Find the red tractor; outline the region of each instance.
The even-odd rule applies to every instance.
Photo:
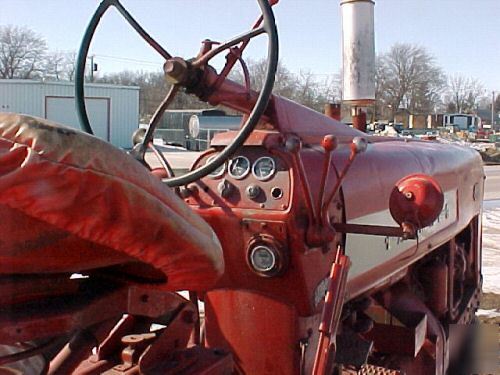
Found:
[[[152,39],[117,0],[103,0],[91,20],[80,49],[76,82],[77,108],[84,131],[92,133],[84,103],[84,69],[88,49],[99,20],[107,9],[114,6],[146,41],[165,58],[165,78],[173,85],[143,134],[136,134],[134,148],[128,154],[86,133],[40,119],[14,114],[0,114],[0,272],[1,276],[0,373],[87,374],[429,374],[460,373],[452,369],[460,359],[465,335],[460,326],[473,322],[481,289],[481,214],[484,174],[479,154],[472,150],[426,141],[373,137],[272,93],[278,58],[278,37],[271,5],[267,0],[257,0],[262,14],[250,31],[219,45],[205,40],[197,57],[187,60],[173,56]],[[157,123],[179,89],[213,105],[226,106],[245,115],[240,131],[217,134],[208,150],[200,154],[187,175],[173,176],[174,167],[158,152],[163,168],[152,170],[143,162]],[[260,93],[241,85],[226,78],[236,63],[244,64],[242,54],[249,41],[261,34],[268,35],[267,74]],[[219,73],[209,65],[211,58],[227,52],[226,64]]]

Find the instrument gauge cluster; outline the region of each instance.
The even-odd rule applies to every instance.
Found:
[[[227,164],[227,172],[229,176],[237,180],[245,179],[251,172],[254,178],[260,181],[268,181],[276,174],[277,168],[275,159],[270,156],[263,156],[255,160],[253,164],[251,162],[246,156],[240,155],[231,159]],[[223,164],[208,176],[212,178],[220,178],[226,173],[226,163]],[[212,154],[206,161],[207,164],[217,156]]]
[[[237,208],[283,210],[287,209],[289,204],[291,183],[290,174],[290,167],[284,159],[277,155],[271,153],[262,147],[250,146],[243,148],[229,160],[206,177],[190,185],[187,190],[197,192],[185,197],[187,203],[202,207],[225,206]],[[194,166],[206,164],[219,154],[211,153],[200,157]]]

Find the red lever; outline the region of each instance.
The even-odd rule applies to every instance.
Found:
[[[300,153],[302,147],[302,143],[299,137],[295,136],[290,136],[286,139],[285,146],[286,148],[292,155],[293,160],[295,169],[298,173],[301,184],[305,197],[305,202],[307,207],[308,213],[309,223],[310,227],[314,227],[318,224],[317,219],[319,216],[315,211],[315,207],[313,201],[311,190],[306,175],[304,166],[301,158]]]
[[[335,336],[337,332],[343,306],[348,273],[350,266],[350,262],[349,257],[342,254],[340,248],[337,248],[336,258],[331,267],[327,292],[325,296],[323,310],[319,330],[319,338],[312,375],[324,375],[332,373],[331,365],[333,362],[336,350],[335,345],[331,340],[335,340]]]
[[[331,153],[337,146],[337,139],[332,135],[326,135],[322,141],[322,145],[325,150],[325,157],[318,201],[314,204],[312,193],[301,157],[300,152],[302,146],[300,138],[293,136],[288,137],[285,144],[286,148],[292,154],[294,163],[294,168],[298,173],[299,180],[303,190],[308,213],[309,225],[306,236],[306,241],[309,246],[314,247],[322,246],[332,241],[336,232],[328,225],[325,225],[327,222],[322,215],[321,210],[325,189],[326,180],[330,169]]]
[[[321,144],[325,152],[325,158],[324,158],[322,174],[320,185],[320,189],[318,197],[316,212],[318,216],[317,221],[321,226],[326,222],[323,217],[322,212],[322,208],[324,203],[325,187],[328,177],[331,164],[331,155],[332,151],[336,149],[338,144],[337,139],[334,135],[326,135],[322,140]]]
[[[328,198],[325,202],[322,207],[321,213],[322,217],[326,218],[328,208],[339,189],[341,184],[354,160],[358,154],[364,152],[367,147],[367,142],[364,138],[358,137],[354,137],[351,144],[351,153],[347,162],[340,174],[335,185],[330,194]]]

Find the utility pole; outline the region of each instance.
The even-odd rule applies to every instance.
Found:
[[[495,91],[492,91],[492,95],[491,110],[491,124],[492,130],[494,126],[495,108]]]
[[[90,82],[93,82],[94,80],[94,55],[90,55],[92,56],[89,56],[90,62]]]

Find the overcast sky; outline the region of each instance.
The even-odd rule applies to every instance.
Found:
[[[376,51],[380,53],[386,51],[396,42],[407,42],[422,45],[435,57],[438,64],[448,73],[460,73],[480,79],[488,90],[500,90],[500,0],[376,0],[375,19]],[[255,0],[122,0],[123,4],[162,45],[173,55],[192,57],[197,53],[201,39],[224,40],[245,30],[252,24],[259,12]],[[287,67],[295,72],[306,69],[320,75],[339,72],[341,57],[339,0],[281,0],[275,9],[280,39],[280,57]],[[27,26],[43,36],[52,50],[68,51],[77,49],[87,23],[99,1],[92,0],[0,0],[0,25],[10,24]],[[143,43],[113,9],[104,17],[91,49],[102,73],[126,69],[159,69],[162,64],[161,58]],[[248,50],[248,56],[256,58],[264,56],[264,38],[260,38]]]

